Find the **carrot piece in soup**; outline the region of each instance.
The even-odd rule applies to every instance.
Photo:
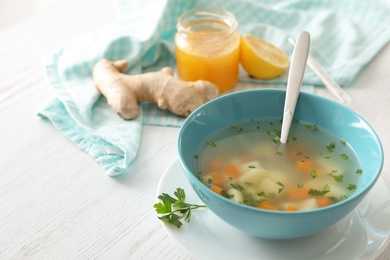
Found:
[[[211,184],[210,187],[211,190],[220,195],[224,194],[223,193],[223,189],[220,187],[214,184]]]
[[[303,186],[305,187],[297,188],[299,187],[294,187],[288,190],[288,194],[289,198],[295,200],[307,198],[311,197],[311,195],[309,193],[310,189],[311,188]]]
[[[238,167],[237,166],[233,164],[229,164],[226,168],[226,171],[229,176],[234,177],[238,177],[240,172],[239,171]]]
[[[322,171],[316,168],[310,161],[306,160],[299,160],[301,161],[296,161],[296,163],[295,164],[297,169],[302,173],[308,177],[315,178],[318,176],[323,176],[323,175]],[[313,176],[313,171],[315,175],[315,177],[313,177]]]
[[[213,183],[217,184],[218,185],[222,185],[224,181],[224,177],[221,173],[216,171],[213,171],[209,173],[212,179]]]
[[[223,170],[225,163],[223,159],[221,158],[213,158],[207,162],[207,169],[214,171],[216,171]]]
[[[290,205],[288,205],[285,209],[285,211],[298,211],[298,208]]]
[[[274,205],[268,202],[263,202],[259,204],[258,203],[258,208],[269,210],[279,210],[277,209],[279,208]]]
[[[323,207],[328,206],[332,204],[332,202],[329,198],[321,196],[322,197],[316,197],[316,202],[317,200],[318,207]]]
[[[300,160],[295,162],[297,163],[295,164],[298,169],[303,171],[305,173],[310,173],[313,168],[310,162],[306,160]]]
[[[251,155],[247,154],[248,155],[243,155],[241,158],[242,161],[245,162],[249,162],[253,161],[253,157]]]
[[[293,148],[294,149],[286,149],[286,154],[288,158],[295,159],[300,157],[298,156],[301,156],[305,154],[307,154],[307,147],[306,147],[302,145],[295,144]]]

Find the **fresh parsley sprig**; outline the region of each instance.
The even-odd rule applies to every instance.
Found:
[[[157,197],[162,201],[153,205],[157,213],[160,220],[169,224],[173,224],[179,229],[183,224],[180,219],[184,219],[184,221],[189,222],[191,217],[191,210],[199,208],[203,208],[207,206],[203,205],[199,205],[186,203],[185,200],[186,197],[184,189],[178,187],[174,193],[175,198],[166,193],[163,193]]]

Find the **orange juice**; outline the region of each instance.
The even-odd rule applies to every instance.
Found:
[[[207,12],[206,11],[192,10],[190,15],[186,14],[179,18],[178,27],[178,31],[175,38],[176,48],[176,56],[178,77],[183,80],[187,81],[206,80],[215,84],[221,92],[225,91],[235,85],[238,79],[239,63],[239,46],[240,38],[237,29],[237,23],[234,17],[229,12],[219,10],[218,16],[214,17],[215,10]]]

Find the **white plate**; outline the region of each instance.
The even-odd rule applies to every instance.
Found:
[[[334,225],[325,230],[313,235],[303,238],[287,240],[271,240],[254,237],[246,234],[228,225],[208,209],[198,209],[193,211],[190,222],[185,224],[179,229],[163,222],[163,226],[169,235],[179,243],[190,255],[199,260],[218,259],[230,260],[261,259],[364,259],[373,259],[381,254],[390,241],[390,190],[383,180],[379,179],[364,201],[349,215]],[[157,196],[164,192],[171,195],[179,187],[185,189],[187,203],[203,204],[189,184],[177,159],[171,163],[162,176],[158,187]]]

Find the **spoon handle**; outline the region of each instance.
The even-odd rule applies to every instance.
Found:
[[[297,40],[296,40],[292,56],[289,72],[287,86],[286,97],[283,116],[283,121],[280,140],[283,144],[287,142],[288,135],[291,124],[295,110],[296,104],[299,94],[306,66],[309,51],[310,43],[310,34],[304,31],[300,33]]]

